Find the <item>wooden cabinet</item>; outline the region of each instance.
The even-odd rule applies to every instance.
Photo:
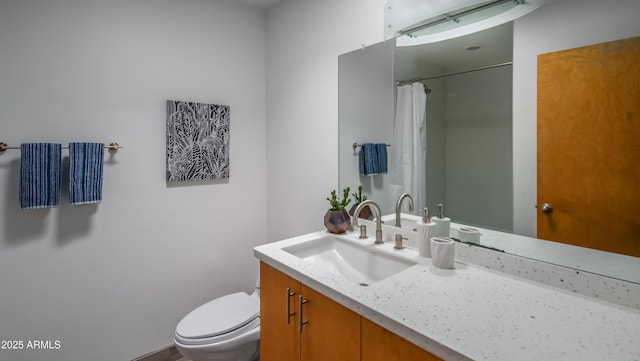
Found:
[[[326,360],[345,361],[360,360],[360,316],[316,291],[262,262],[260,266],[261,292],[261,361],[322,361]]]
[[[302,317],[309,322],[304,325],[301,336],[301,361],[317,361],[338,360],[351,361],[360,359],[360,323],[361,319],[359,315],[308,287],[302,284],[302,295],[307,302],[303,305]]]
[[[297,320],[298,297],[300,293],[300,282],[261,262],[260,267],[260,314],[261,320],[260,345],[261,361],[282,361],[299,360],[300,354],[300,341]]]
[[[262,262],[260,266],[261,337],[260,350],[262,361],[393,361],[431,361],[440,359],[397,335],[383,328],[321,294],[309,287]]]
[[[362,318],[362,356],[361,361],[403,361],[407,360],[418,361],[439,361],[441,359],[386,329],[379,326],[366,318]]]

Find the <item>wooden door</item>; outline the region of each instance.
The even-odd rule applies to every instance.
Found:
[[[260,301],[261,313],[260,352],[262,361],[298,361],[300,357],[300,340],[297,327],[298,297],[300,293],[300,283],[294,279],[266,264],[261,261],[260,266]],[[287,317],[287,297],[290,301],[290,309],[291,317]],[[291,290],[287,295],[287,288]]]
[[[538,59],[537,192],[538,219],[537,224],[538,238],[640,257],[640,37],[622,40],[540,55]],[[542,213],[543,203],[549,203],[554,210],[550,213]]]
[[[360,316],[352,311],[310,288],[302,284],[302,294],[306,302],[302,307],[303,320],[309,321],[302,327],[301,340],[302,361],[349,361],[360,360]]]

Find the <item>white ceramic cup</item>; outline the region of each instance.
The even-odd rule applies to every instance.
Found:
[[[455,242],[453,239],[446,237],[432,237],[431,240],[431,249],[432,263],[434,267],[444,269],[451,269],[453,268],[455,253]]]

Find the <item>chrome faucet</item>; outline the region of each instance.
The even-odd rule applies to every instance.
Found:
[[[413,212],[414,210],[414,205],[412,197],[407,193],[403,193],[398,199],[396,204],[395,221],[395,226],[397,227],[401,227],[401,209],[402,203],[405,198],[408,198],[409,204],[409,211]]]
[[[366,205],[371,205],[374,210],[376,214],[375,216],[376,224],[376,237],[375,244],[383,244],[384,242],[382,238],[382,225],[381,216],[382,218],[380,207],[374,201],[370,200],[365,200],[358,205],[355,210],[353,216],[353,224],[356,228],[358,225],[358,218],[361,211]]]

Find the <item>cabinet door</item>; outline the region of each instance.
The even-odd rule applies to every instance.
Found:
[[[300,283],[294,279],[266,264],[261,261],[260,266],[260,295],[261,319],[260,352],[262,361],[298,361],[300,357],[300,339],[298,329],[298,297],[300,293]],[[287,304],[289,304],[289,315],[287,313]]]
[[[305,302],[302,306],[302,313],[303,321],[308,321],[302,326],[301,341],[301,361],[349,361],[360,360],[360,316],[354,312],[317,292],[302,283],[301,289]]]
[[[404,361],[408,360],[417,361],[439,361],[441,359],[386,329],[379,326],[366,318],[362,318],[362,356],[361,361]]]

